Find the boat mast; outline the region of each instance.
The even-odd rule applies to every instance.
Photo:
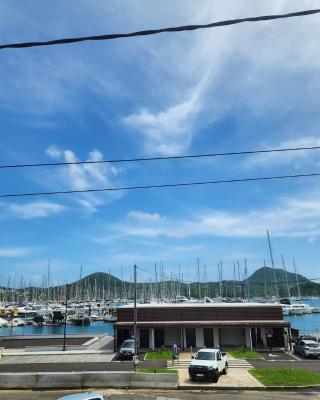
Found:
[[[290,289],[288,281],[287,273],[285,264],[283,256],[283,254],[281,254],[282,263],[285,275],[285,279],[287,287],[288,298],[290,299],[291,298]]]
[[[197,258],[197,265],[198,281],[198,298],[201,299],[201,290],[200,275],[200,267],[199,258]]]
[[[267,231],[268,243],[269,247],[270,255],[273,271],[274,277],[274,281],[276,292],[276,297],[279,302],[279,294],[278,287],[277,283],[276,274],[274,263],[272,251],[270,237],[268,229]]]
[[[293,259],[293,263],[295,274],[296,280],[297,292],[299,301],[301,299],[300,286],[298,281],[298,277],[297,273],[296,266],[294,258]]]

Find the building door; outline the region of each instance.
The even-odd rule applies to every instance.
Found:
[[[257,339],[256,328],[251,328],[251,337],[252,347],[256,349],[257,347]]]
[[[149,329],[140,329],[140,348],[149,348]]]
[[[196,347],[196,332],[195,328],[186,328],[186,347]]]
[[[155,329],[154,332],[154,336],[155,348],[162,348],[160,347],[164,346],[165,340],[164,333],[164,329]]]
[[[124,341],[130,338],[130,334],[129,329],[123,329],[119,328],[121,329],[117,329],[117,345],[120,346],[121,346]]]
[[[204,339],[204,346],[210,348],[214,348],[214,344],[213,329],[211,328],[205,328],[203,329]]]

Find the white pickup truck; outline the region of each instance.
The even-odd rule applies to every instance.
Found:
[[[228,367],[227,356],[218,349],[203,348],[198,351],[194,357],[193,357],[188,369],[189,373],[190,380],[195,380],[196,377],[201,376],[209,379],[216,383],[218,380],[221,374],[227,374]]]

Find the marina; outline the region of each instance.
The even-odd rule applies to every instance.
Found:
[[[59,324],[42,324],[44,325],[27,324],[22,316],[19,320],[21,321],[21,325],[11,326],[6,326],[9,320],[2,318],[5,323],[0,329],[0,336],[13,336],[17,335],[21,336],[26,335],[58,335],[63,334],[64,326],[62,322]],[[306,334],[313,334],[320,333],[320,313],[312,311],[312,312],[293,314],[289,314],[283,313],[283,319],[291,323],[292,328],[299,329],[300,332]],[[91,334],[96,335],[103,334],[114,335],[113,324],[116,320],[116,313],[114,312],[112,321],[104,320],[96,320],[96,315],[94,314],[90,321],[90,325],[82,324],[71,324],[70,321],[67,325],[67,334]],[[307,305],[310,310],[319,309],[320,307],[320,299],[304,299],[303,302]],[[302,309],[301,304],[297,303],[292,305],[300,310]],[[164,308],[170,304],[168,303],[163,303]],[[191,302],[196,306],[200,302]],[[188,304],[185,298],[184,304]],[[240,303],[234,303],[236,307]],[[283,310],[288,309],[282,306]],[[228,303],[227,304],[232,305],[232,303]]]

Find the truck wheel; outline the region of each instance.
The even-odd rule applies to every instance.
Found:
[[[227,375],[228,369],[228,363],[226,363],[225,367],[222,371],[223,376],[224,375]]]
[[[220,376],[216,375],[212,377],[212,381],[213,383],[217,383],[219,379],[219,377]]]
[[[189,376],[191,381],[195,381],[195,376],[191,375]]]

